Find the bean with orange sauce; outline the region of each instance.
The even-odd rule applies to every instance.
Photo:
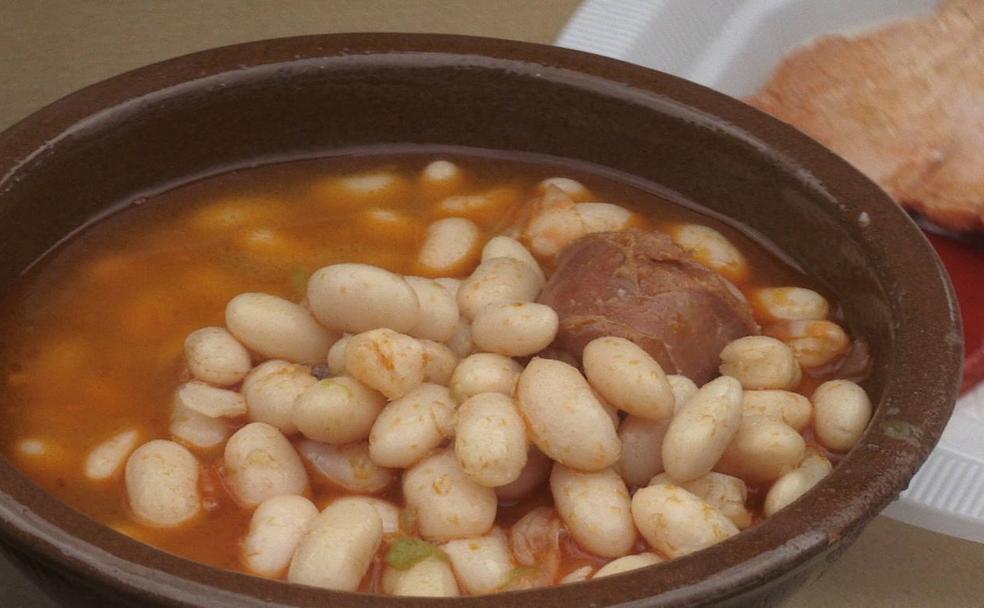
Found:
[[[699,261],[730,279],[747,296],[756,319],[802,369],[802,380],[783,387],[812,398],[813,389],[838,375],[838,364],[857,349],[832,313],[834,302],[804,275],[735,228],[609,171],[541,159],[448,154],[448,161],[422,152],[298,161],[229,172],[174,188],[88,226],[32,267],[3,301],[0,404],[7,422],[0,430],[3,453],[53,495],[126,535],[206,564],[335,588],[402,594],[484,593],[602,576],[675,558],[718,541],[792,502],[818,481],[861,434],[871,407],[854,383],[821,386],[815,402],[818,429],[803,429],[805,451],[783,470],[745,480],[690,465],[673,470],[701,472],[690,480],[659,474],[645,491],[620,477],[618,424],[627,416],[608,403],[612,383],[588,383],[578,365],[525,357],[550,341],[539,334],[534,346],[512,347],[509,331],[499,335],[494,326],[526,323],[548,336],[551,315],[533,302],[560,249],[586,232],[630,228],[667,231]],[[428,292],[456,305],[383,334],[371,300],[349,292],[352,318],[374,319],[366,327],[337,323],[308,283],[313,274],[339,265],[377,266],[421,302]],[[688,408],[740,409],[746,389],[739,381],[678,393],[664,376],[652,394],[646,377],[631,385],[633,395],[687,395],[686,401],[652,408],[634,404],[632,418],[658,411],[663,422],[633,433],[634,442],[701,435]],[[225,407],[174,401],[176,389],[196,381],[245,397],[246,413],[228,399]],[[352,421],[343,435],[317,428],[319,411],[342,417],[348,403],[372,404],[371,420]],[[246,322],[228,327],[227,304],[242,293],[268,293]],[[726,365],[760,369],[772,364],[769,353],[733,348]],[[577,451],[608,424],[616,451],[584,458]],[[585,507],[620,511],[607,533],[578,519]],[[479,293],[467,280],[480,265],[506,288]],[[182,473],[162,501],[151,483],[169,467]],[[554,417],[548,385],[579,405]],[[755,416],[777,412],[769,424],[787,426],[780,408],[757,398]],[[398,441],[425,437],[429,447],[409,455]],[[291,418],[294,400],[303,400],[306,417],[299,433]],[[281,539],[268,531],[276,515],[295,531]],[[558,443],[580,420],[586,430],[565,448]],[[264,399],[286,417],[264,418],[257,406]],[[252,341],[265,314],[273,315],[261,340]],[[380,465],[374,451],[402,456]],[[471,319],[481,323],[475,341],[470,338]],[[319,441],[345,435],[344,446]],[[754,440],[746,438],[740,449],[756,451]],[[769,402],[805,403],[772,395]],[[294,319],[279,332],[284,314]],[[540,317],[519,317],[528,308]]]

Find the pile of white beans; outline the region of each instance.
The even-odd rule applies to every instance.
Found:
[[[830,309],[823,296],[803,288],[760,289],[748,296],[771,320],[764,335],[736,339],[721,352],[721,376],[699,388],[685,376],[669,375],[643,350],[625,338],[599,337],[586,347],[579,367],[542,355],[558,333],[558,314],[535,301],[546,279],[542,269],[522,241],[498,235],[481,246],[480,260],[465,280],[401,276],[377,267],[346,262],[321,268],[310,277],[302,304],[265,294],[245,292],[227,303],[224,327],[207,327],[188,335],[184,351],[191,379],[176,390],[169,439],[155,439],[137,447],[139,433],[126,431],[95,448],[84,465],[89,478],[108,479],[122,470],[129,510],[136,523],[161,529],[189,525],[215,506],[203,499],[200,459],[221,452],[223,485],[236,505],[253,513],[241,541],[240,562],[249,573],[332,589],[355,591],[374,577],[370,589],[393,595],[451,596],[599,578],[685,555],[734,536],[763,513],[749,506],[749,485],[764,492],[765,517],[792,503],[832,470],[829,453],[844,453],[858,442],[873,412],[864,390],[848,380],[825,381],[809,398],[797,393],[804,369],[826,365],[845,349],[846,333],[826,318]],[[632,214],[612,205],[550,205],[517,235],[540,256],[558,251],[550,215],[577,212],[580,224],[561,241],[584,232],[626,227]],[[481,237],[466,218],[436,220],[419,254],[426,268],[460,268]],[[747,272],[741,254],[718,232],[691,225],[673,235],[699,259],[733,280]],[[555,506],[536,508],[508,529],[497,525],[497,506],[518,502],[548,484]],[[569,572],[560,570],[561,539],[571,539],[589,563]],[[557,192],[578,190],[578,182],[556,178],[551,185]],[[327,365],[327,378],[313,374]]]

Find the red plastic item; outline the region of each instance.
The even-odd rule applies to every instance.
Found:
[[[962,242],[943,236],[931,233],[927,235],[948,271],[956,292],[962,314],[965,344],[965,361],[963,382],[960,393],[966,392],[984,379],[984,245]]]

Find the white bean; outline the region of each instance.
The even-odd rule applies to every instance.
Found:
[[[741,421],[741,387],[736,379],[724,376],[707,383],[687,403],[672,420],[663,439],[662,456],[664,469],[676,480],[682,482],[695,479],[711,471],[737,432]]]
[[[287,576],[289,582],[343,591],[355,591],[368,570],[382,540],[382,523],[374,508],[367,504],[353,501],[332,504],[311,521],[292,558]]]
[[[240,392],[244,394],[249,391],[250,387],[260,379],[268,375],[284,372],[290,370],[306,370],[306,367],[294,364],[286,361],[276,360],[268,360],[252,369],[250,373],[245,377],[241,386]]]
[[[721,374],[736,378],[746,390],[769,389],[789,390],[794,389],[799,385],[801,378],[801,370],[792,350],[782,342],[774,338],[766,336],[748,336],[732,341],[720,353],[721,362],[720,369]]]
[[[304,440],[299,443],[297,448],[304,460],[308,462],[314,472],[334,484],[352,492],[363,493],[376,493],[386,488],[395,477],[395,472],[390,469],[377,466],[370,458],[367,442],[361,442],[338,446],[331,445],[310,440]]]
[[[419,234],[423,232],[422,223],[418,218],[407,213],[390,208],[382,207],[367,207],[360,210],[354,219],[359,228],[388,243],[402,243],[411,244],[416,242]]]
[[[778,390],[757,390],[753,391],[744,391],[742,405],[743,415],[760,415],[782,421],[801,433],[806,429],[812,419],[813,411],[812,405],[806,397],[794,392]]]
[[[445,561],[434,556],[430,556],[404,570],[387,567],[384,572],[381,583],[384,593],[393,596],[416,597],[458,597],[460,593],[454,574],[449,564]]]
[[[428,340],[418,340],[423,348],[424,366],[424,382],[446,385],[450,382],[453,373],[459,362],[459,358],[451,348],[444,344]]]
[[[529,445],[527,452],[526,464],[515,481],[508,484],[494,488],[500,501],[507,502],[516,501],[526,496],[539,487],[548,479],[554,463],[534,445]]]
[[[787,506],[804,494],[832,471],[832,465],[828,459],[813,449],[807,449],[805,457],[798,467],[779,478],[770,488],[766,496],[764,504],[764,511],[767,517]]]
[[[472,353],[473,347],[470,322],[466,319],[460,318],[452,337],[448,340],[445,343],[459,359],[466,357]]]
[[[585,345],[582,358],[585,375],[590,383],[606,400],[619,409],[635,416],[652,420],[659,420],[673,416],[675,398],[670,384],[660,365],[645,351],[628,339],[617,337],[600,337]]]
[[[462,281],[456,278],[439,277],[434,280],[448,291],[456,301],[457,299],[457,293]]]
[[[33,458],[54,456],[60,454],[63,450],[63,446],[56,442],[48,438],[30,437],[19,440],[17,443],[17,448],[18,456]]]
[[[179,387],[175,394],[175,401],[187,408],[212,418],[243,416],[247,411],[246,401],[241,394],[235,391],[217,388],[200,381],[190,381]]]
[[[224,327],[205,327],[189,334],[184,343],[184,352],[189,370],[196,379],[218,386],[229,386],[241,381],[252,367],[249,353],[244,346],[231,335]]]
[[[332,346],[327,356],[327,362],[330,373],[335,376],[345,375],[345,355],[348,342],[351,338],[351,334],[345,334]]]
[[[522,239],[527,243],[531,252],[538,256],[552,258],[570,243],[588,233],[583,217],[578,213],[574,201],[568,196],[558,189],[548,187],[540,200],[534,202],[533,211],[521,234]]]
[[[233,195],[222,197],[198,208],[189,218],[188,225],[199,232],[213,234],[226,234],[233,230],[252,228],[257,228],[275,220],[287,210],[282,199],[278,197],[258,195],[249,195],[241,196]]]
[[[373,424],[385,405],[385,398],[379,393],[365,386],[356,380],[345,375],[322,380],[310,386],[296,399],[293,411],[293,421],[296,427],[304,436],[317,441],[334,444],[343,444],[367,439]]]
[[[226,324],[230,332],[247,347],[266,357],[297,362],[320,361],[325,358],[338,335],[319,325],[306,308],[282,298],[262,293],[244,293],[235,297],[228,303],[225,313]]]
[[[538,275],[529,265],[512,258],[492,258],[481,263],[469,277],[461,284],[457,296],[458,305],[462,315],[468,319],[474,319],[478,312],[487,305],[512,302],[533,302],[539,293],[541,286]]]
[[[348,175],[336,178],[333,182],[337,189],[348,195],[361,198],[380,195],[388,191],[395,191],[404,185],[401,177],[386,170],[376,170],[361,173]]]
[[[853,382],[845,380],[831,380],[820,385],[813,394],[811,399],[815,409],[815,417],[814,428],[818,442],[829,450],[837,452],[847,452],[860,440],[872,415],[872,405],[864,389]]]
[[[580,217],[585,229],[586,233],[620,231],[627,228],[633,217],[631,212],[617,205],[600,202],[582,202],[576,204],[575,209]]]
[[[513,302],[487,305],[476,314],[472,323],[472,337],[475,345],[482,350],[508,356],[523,357],[539,352],[551,344],[556,336],[559,325],[558,315],[551,307],[541,304],[529,302]]]
[[[367,386],[380,392],[389,399],[396,399],[406,394],[424,381],[426,362],[424,356],[424,349],[419,341],[411,337],[385,328],[365,332],[352,336],[346,348],[346,372]]]
[[[308,525],[318,514],[317,508],[306,498],[299,496],[278,496],[269,499],[260,504],[252,516],[247,533],[242,543],[240,554],[240,560],[249,571],[258,575],[271,578],[279,577],[288,567],[295,550],[305,532]]]
[[[798,321],[782,321],[765,327],[765,334],[780,340],[792,349],[798,363],[804,368],[813,368],[826,365],[847,352],[850,348],[850,338],[840,326],[833,322],[821,320],[810,321],[802,320]]]
[[[749,483],[762,483],[774,481],[795,467],[802,460],[805,448],[805,442],[800,434],[782,421],[762,416],[744,416],[738,431],[716,466],[719,471],[738,477]]]
[[[515,239],[502,235],[491,238],[486,244],[482,251],[481,261],[484,262],[490,259],[501,257],[512,258],[529,265],[535,272],[539,279],[541,288],[545,282],[546,278],[538,262],[524,245]]]
[[[596,390],[592,386],[592,392],[597,400],[602,406],[608,415],[617,433],[621,420],[618,408],[617,408],[605,400],[603,396]]]
[[[450,541],[441,547],[450,559],[453,570],[465,591],[472,595],[480,595],[495,592],[506,580],[513,567],[512,555],[503,532],[496,528],[490,535]]]
[[[274,260],[281,261],[293,260],[306,253],[302,245],[289,238],[284,231],[267,226],[257,226],[240,232],[237,236],[234,246],[247,252],[252,260],[262,263]]]
[[[829,313],[829,304],[823,296],[813,290],[797,287],[775,287],[757,289],[751,299],[767,315],[774,320],[821,320],[826,318]]]
[[[229,435],[230,429],[226,422],[221,419],[212,418],[186,407],[181,402],[175,402],[172,411],[169,427],[169,431],[172,436],[191,447],[201,450],[209,450],[222,444]]]
[[[376,420],[369,435],[369,452],[372,459],[378,466],[404,468],[411,466],[443,443],[446,438],[452,434],[455,404],[447,388],[432,384],[422,384],[401,398],[391,402],[385,407]]]
[[[743,480],[736,477],[715,472],[711,472],[701,477],[684,483],[676,484],[707,502],[727,517],[740,529],[748,527],[752,521],[752,517],[745,505],[747,498],[747,487]],[[661,483],[675,483],[667,474],[661,474],[654,477],[647,485],[657,485]]]
[[[381,268],[365,264],[343,263],[324,267],[316,271],[309,279],[307,290],[308,301],[315,318],[327,327],[353,333],[357,333],[383,327],[399,332],[405,332],[413,328],[417,322],[419,306],[416,294],[403,277]]]
[[[136,429],[130,429],[112,436],[102,442],[90,451],[85,460],[83,468],[86,477],[95,481],[102,481],[115,477],[124,466],[130,454],[137,446],[141,433]]]
[[[559,189],[574,200],[579,201],[589,200],[592,196],[591,191],[580,182],[571,178],[561,177],[551,177],[541,181],[537,186],[538,191],[545,191],[548,186],[552,186]]]
[[[454,429],[454,453],[463,471],[474,481],[484,486],[495,487],[506,485],[516,480],[526,465],[527,441],[525,426],[511,397],[497,393],[481,393],[470,398],[459,406]]]
[[[366,504],[372,507],[380,518],[382,525],[382,529],[384,536],[393,536],[400,532],[399,525],[400,509],[392,503],[385,500],[369,496],[346,496],[331,501],[333,505],[355,502]]]
[[[627,555],[636,541],[636,530],[633,524],[630,497],[625,484],[616,472],[611,469],[590,473],[582,473],[555,463],[550,479],[551,492],[558,512],[575,541],[584,549],[599,556],[612,558]]]
[[[748,278],[749,266],[746,259],[741,253],[723,234],[709,227],[695,224],[685,224],[676,226],[670,230],[670,234],[676,244],[693,255],[700,263],[722,275],[729,280],[735,282],[741,282]]]
[[[643,486],[654,476],[663,471],[662,454],[663,439],[670,424],[670,419],[651,420],[630,415],[619,425],[618,433],[621,443],[621,457],[615,468],[630,486]]]
[[[698,393],[699,389],[693,381],[685,376],[676,374],[666,376],[668,382],[674,395],[674,415],[679,412],[690,399]]]
[[[650,551],[638,554],[625,556],[612,561],[600,568],[592,577],[594,579],[601,578],[634,570],[660,563],[665,560]]]
[[[477,484],[465,475],[450,450],[444,450],[419,462],[404,473],[403,482],[403,493],[407,506],[416,512],[419,533],[426,539],[435,542],[440,542],[483,535],[491,529],[495,519],[497,503],[495,492],[491,489]]]
[[[246,508],[255,506],[267,499],[280,495],[303,494],[308,485],[308,478],[302,462],[292,446],[280,431],[268,424],[255,422],[243,427],[233,434],[225,446],[224,462],[227,487],[236,500]]]
[[[512,525],[509,536],[513,554],[517,562],[525,566],[537,566],[547,584],[552,581],[557,571],[561,557],[560,538],[563,524],[552,507],[540,506],[532,509]]]
[[[153,440],[139,447],[130,455],[125,468],[125,483],[130,510],[140,523],[151,526],[165,528],[179,526],[194,518],[201,510],[201,500],[198,487],[199,474],[199,462],[187,449],[176,443],[164,440]]]
[[[519,201],[520,194],[518,190],[509,186],[504,186],[467,194],[449,195],[431,208],[436,215],[443,217],[451,216],[466,217],[478,220],[493,220],[501,218],[509,213],[511,207]]]
[[[480,230],[474,222],[465,218],[454,217],[437,220],[428,227],[424,242],[418,254],[417,263],[418,267],[424,274],[435,275],[447,275],[458,274],[466,270],[478,258],[481,236]]]
[[[567,584],[585,581],[591,578],[594,569],[590,566],[583,566],[568,573],[558,580],[556,584]]]
[[[522,368],[517,362],[506,356],[490,353],[476,353],[463,359],[454,370],[449,385],[453,397],[460,403],[479,393],[496,392],[512,396]]]
[[[674,484],[660,484],[639,489],[633,497],[631,508],[634,521],[639,531],[652,548],[671,559],[686,555],[715,544],[738,533],[737,527],[719,511],[702,499]]]
[[[459,185],[464,179],[464,172],[455,164],[449,161],[443,160],[435,160],[426,165],[421,173],[421,180],[424,185],[432,188],[436,187],[444,189]]]
[[[441,342],[450,339],[453,335],[457,326],[459,315],[456,299],[448,290],[434,280],[420,277],[407,276],[405,280],[415,292],[419,305],[419,310],[416,324],[406,333],[417,338],[426,339]]]
[[[598,471],[613,465],[620,457],[620,444],[615,428],[604,407],[595,396],[590,386],[577,369],[559,361],[534,357],[518,378],[516,393],[521,413],[526,421],[532,441],[549,457],[569,467],[583,471]]]
[[[829,459],[818,449],[814,447],[808,447],[805,451],[803,460],[799,464],[796,470],[802,470],[809,471],[810,474],[821,478],[827,475],[833,470],[833,466]]]
[[[379,169],[325,179],[315,183],[315,193],[321,199],[336,198],[340,196],[346,199],[355,199],[361,204],[365,204],[368,199],[378,199],[387,194],[391,196],[405,188],[406,184],[403,177],[385,169]],[[333,205],[338,202],[332,200]]]
[[[275,360],[266,362],[253,370],[245,379],[242,388],[242,392],[247,404],[248,416],[251,421],[262,422],[275,426],[287,435],[298,432],[294,420],[294,410],[296,401],[307,389],[316,384],[317,380],[306,367]]]

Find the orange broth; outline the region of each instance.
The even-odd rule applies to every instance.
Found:
[[[571,176],[586,185],[598,200],[622,205],[640,214],[642,228],[660,228],[679,221],[706,224],[725,234],[746,256],[753,273],[742,289],[760,285],[817,287],[805,275],[741,231],[636,180],[597,167],[536,157],[484,155],[463,151],[372,153],[279,163],[231,171],[189,183],[132,203],[90,224],[56,247],[25,273],[0,305],[0,416],[0,451],[49,493],[106,525],[174,554],[223,568],[240,569],[237,546],[248,525],[250,512],[236,506],[221,485],[221,448],[208,452],[193,450],[204,465],[203,486],[206,514],[180,529],[156,529],[139,525],[129,519],[121,478],[95,483],[81,473],[87,452],[109,437],[128,428],[141,429],[141,441],[168,437],[172,393],[189,376],[183,361],[183,341],[191,331],[206,326],[222,325],[225,304],[238,293],[261,291],[300,301],[308,274],[321,266],[341,262],[362,262],[409,274],[417,272],[414,261],[428,223],[440,216],[435,206],[448,195],[496,191],[496,209],[468,214],[488,237],[499,232],[532,194],[538,181],[554,175]],[[419,171],[434,158],[447,158],[465,169],[467,178],[453,190],[422,187]],[[367,196],[350,195],[337,184],[339,176],[386,170],[397,176],[393,186]],[[496,522],[508,526],[533,507],[552,503],[545,488],[516,505],[503,505]],[[319,506],[344,491],[314,482],[312,497]],[[571,549],[561,575],[585,563],[603,563]],[[374,220],[370,208],[388,208],[406,216],[392,223]],[[400,502],[399,487],[392,487],[384,496]]]

